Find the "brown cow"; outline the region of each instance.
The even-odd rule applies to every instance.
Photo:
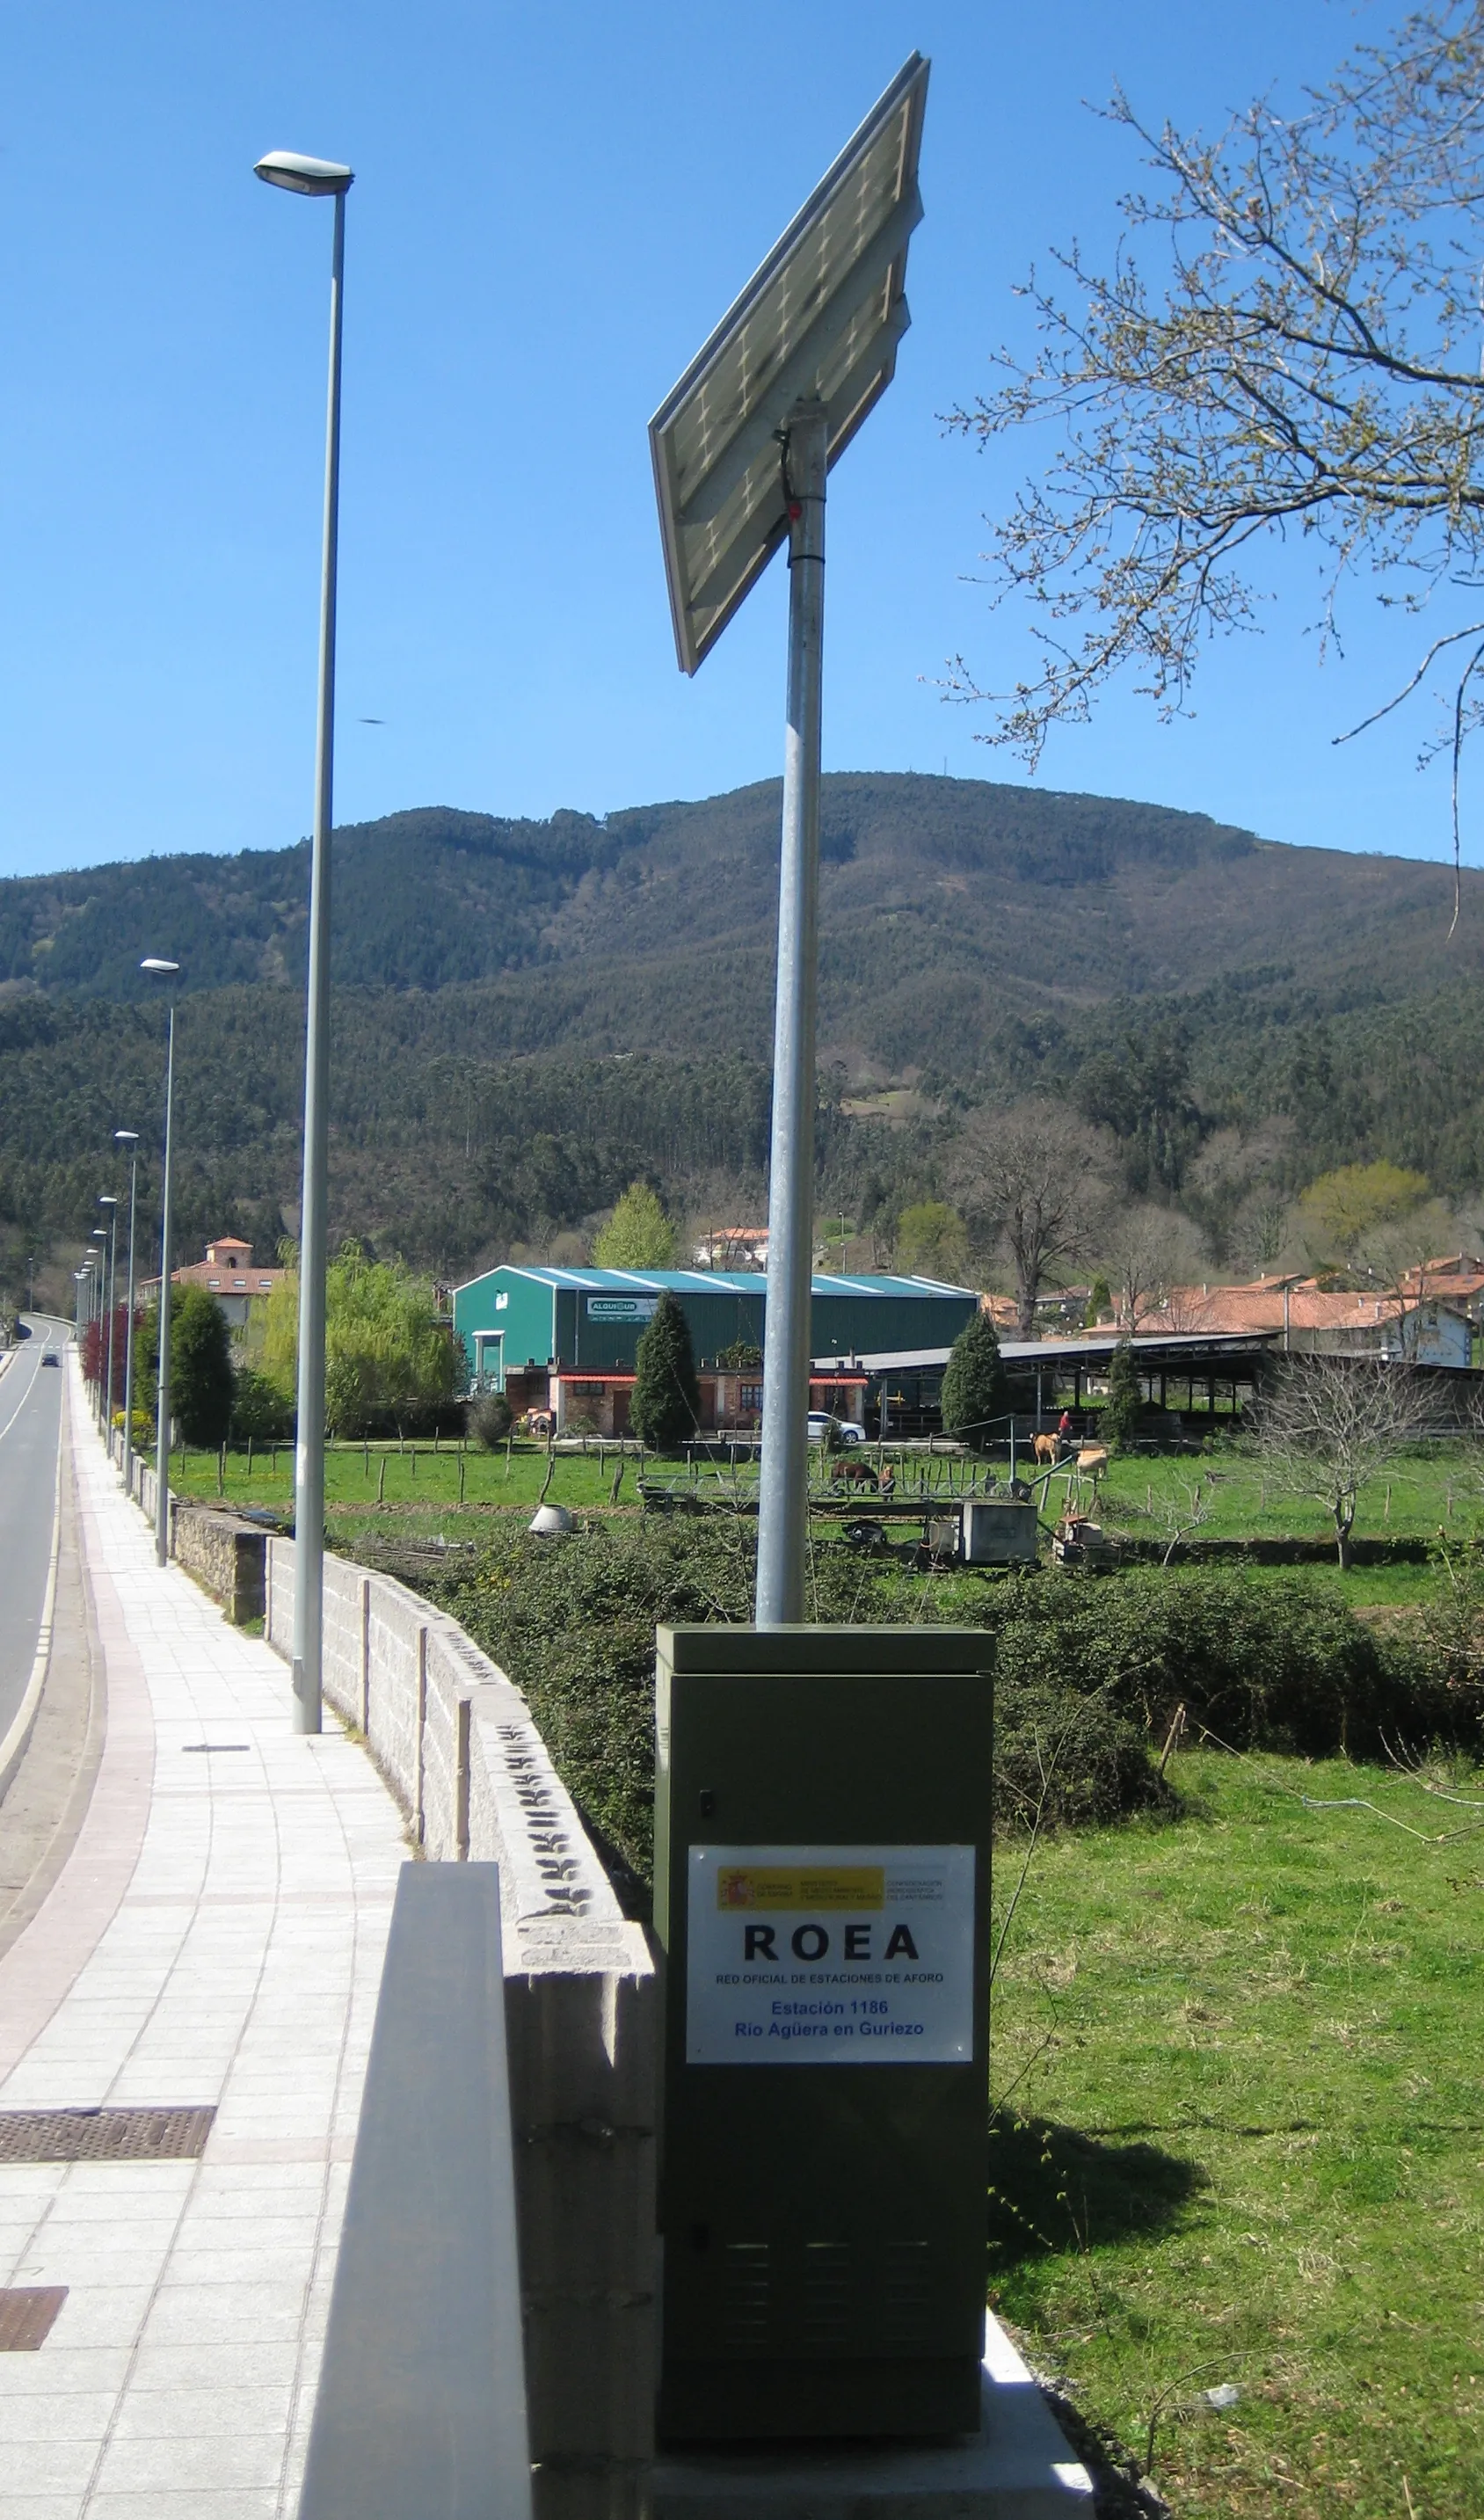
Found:
[[[1045,1464],[1055,1467],[1059,1462],[1061,1455],[1061,1444],[1058,1434],[1036,1434],[1033,1439],[1034,1459],[1038,1464]]]

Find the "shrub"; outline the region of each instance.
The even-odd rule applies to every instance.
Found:
[[[999,1667],[1008,1675],[1050,1668],[1082,1693],[1100,1690],[1147,1732],[1160,1734],[1178,1703],[1221,1744],[1235,1748],[1267,1747],[1319,1757],[1343,1752],[1362,1757],[1383,1749],[1383,1738],[1462,1737],[1441,1678],[1409,1641],[1379,1634],[1302,1573],[1255,1585],[1238,1574],[1147,1569],[1096,1585],[1037,1581],[990,1591],[981,1615],[1000,1640]]]
[[[479,1395],[469,1405],[468,1414],[468,1430],[484,1450],[493,1451],[508,1439],[513,1423],[513,1414],[510,1402],[504,1393],[491,1390]]]
[[[742,1372],[760,1370],[763,1364],[763,1349],[755,1343],[741,1338],[718,1350],[715,1362],[719,1369]]]
[[[294,1411],[278,1387],[267,1375],[246,1367],[237,1375],[230,1430],[235,1443],[288,1440],[293,1432]]]
[[[828,1624],[980,1623],[992,1642],[996,1699],[996,1815],[1000,1829],[1023,1830],[1041,1803],[1043,1825],[1098,1823],[1165,1801],[1152,1757],[1177,1704],[1221,1746],[1364,1756],[1396,1744],[1477,1744],[1484,1705],[1476,1676],[1478,1598],[1461,1600],[1433,1644],[1372,1629],[1302,1574],[1259,1585],[1237,1575],[1148,1570],[1091,1585],[1029,1577],[1006,1583],[951,1582],[928,1593],[891,1568],[868,1574],[849,1550],[818,1540],[812,1554],[810,1616]],[[643,1879],[652,1865],[653,1630],[659,1622],[748,1621],[755,1575],[755,1525],[712,1516],[683,1521],[594,1524],[556,1549],[510,1527],[492,1533],[472,1564],[419,1578],[524,1689],[559,1771],[586,1817]]]
[[[1001,1639],[996,1660],[995,1798],[997,1827],[1008,1831],[1031,1826],[1093,1825],[1173,1798],[1159,1783],[1142,1729],[1103,1693],[1083,1694],[1059,1677],[1019,1667],[1011,1646],[1019,1632],[1012,1625]]]
[[[523,1689],[562,1778],[586,1817],[643,1880],[652,1868],[653,1660],[656,1624],[750,1620],[755,1571],[755,1528],[717,1516],[687,1522],[600,1523],[554,1550],[522,1531],[497,1530],[482,1546],[473,1569],[421,1578]],[[997,1634],[997,1807],[1002,1826],[1021,1827],[1036,1810],[1046,1761],[1052,1763],[1042,1818],[1046,1825],[1104,1820],[1161,1798],[1135,1713],[1109,1688],[1048,1673],[1044,1630],[1015,1649],[1009,1619]],[[861,1562],[845,1549],[820,1546],[813,1554],[811,1613],[826,1623],[907,1623],[922,1617],[921,1589],[862,1579]],[[1040,1588],[1002,1588],[995,1600]]]

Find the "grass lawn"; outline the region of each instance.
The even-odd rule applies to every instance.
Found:
[[[1167,1539],[1175,1526],[1189,1530],[1191,1494],[1198,1485],[1206,1518],[1198,1526],[1198,1537],[1224,1538],[1280,1537],[1328,1539],[1333,1525],[1321,1504],[1285,1493],[1265,1476],[1259,1461],[1233,1445],[1216,1444],[1199,1456],[1115,1456],[1100,1492],[1104,1524],[1140,1538]],[[1408,1450],[1362,1497],[1356,1538],[1435,1537],[1440,1529],[1462,1537],[1473,1535],[1484,1508],[1478,1454],[1464,1443],[1443,1442]]]
[[[429,1438],[400,1450],[394,1443],[332,1444],[326,1447],[326,1501],[329,1513],[363,1513],[379,1504],[421,1513],[461,1504],[461,1458],[457,1444],[445,1442],[435,1451]],[[463,1501],[467,1508],[533,1508],[549,1464],[544,1445],[515,1442],[508,1462],[504,1447],[492,1455],[471,1444],[463,1456]],[[223,1494],[233,1502],[292,1510],[294,1457],[292,1441],[276,1447],[254,1446],[250,1468],[246,1450],[227,1452]],[[558,1454],[549,1497],[569,1506],[593,1508],[609,1502],[621,1458],[611,1446],[602,1462],[596,1448],[589,1455]],[[171,1455],[171,1485],[176,1493],[213,1499],[219,1494],[217,1458],[213,1453],[187,1451],[183,1469],[179,1453]],[[637,1456],[624,1460],[620,1502],[637,1507]]]
[[[509,1456],[469,1447],[461,1459],[457,1446],[423,1440],[404,1449],[385,1443],[330,1445],[326,1455],[327,1518],[337,1545],[349,1550],[362,1530],[375,1530],[382,1538],[474,1537],[487,1513],[531,1511],[550,1467],[544,1444],[516,1442]],[[1200,1537],[1327,1536],[1321,1508],[1268,1489],[1255,1462],[1223,1445],[1203,1456],[1116,1458],[1102,1489],[1102,1512],[1108,1527],[1145,1540],[1168,1538],[1170,1511],[1187,1509],[1188,1491],[1198,1480],[1209,1510]],[[1484,1514],[1484,1488],[1466,1447],[1449,1444],[1409,1452],[1363,1501],[1357,1536],[1473,1537]],[[552,1470],[550,1500],[585,1511],[638,1509],[638,1459],[609,1450],[602,1457],[595,1438],[590,1453],[558,1453]],[[1340,1569],[1318,1566],[1310,1574],[1352,1607],[1407,1604],[1420,1598],[1437,1579],[1426,1565]],[[291,1444],[227,1454],[223,1494],[231,1501],[292,1511],[293,1456]],[[179,1494],[217,1496],[217,1458],[207,1452],[172,1457],[172,1484]],[[948,1477],[949,1464],[917,1455],[899,1468],[899,1496],[919,1476]],[[689,1485],[682,1465],[650,1463],[663,1477]],[[726,1475],[701,1471],[700,1490],[729,1486]],[[1060,1508],[1060,1482],[1054,1483],[1047,1515]],[[1250,1581],[1272,1580],[1268,1570],[1249,1569]]]
[[[997,2115],[992,2301],[1088,2414],[1144,2458],[1154,2420],[1153,2478],[1183,2520],[1352,2513],[1360,2520],[1475,2520],[1484,2507],[1484,1778],[1456,1787],[1478,1808],[1458,1808],[1379,1771],[1204,1753],[1175,1762],[1191,1815],[1178,1824],[1134,1823],[1056,1840],[1036,1854],[997,1979],[992,2067]],[[1372,1798],[1383,1812],[1306,1809],[1297,1796]],[[1010,1845],[999,1862],[1002,1912],[1021,1860]],[[1230,2383],[1237,2402],[1214,2409],[1200,2393]]]
[[[1166,1539],[1174,1523],[1190,1527],[1190,1494],[1198,1485],[1205,1517],[1198,1525],[1199,1537],[1328,1537],[1329,1525],[1322,1506],[1283,1493],[1264,1477],[1260,1463],[1235,1446],[1217,1444],[1200,1456],[1116,1456],[1101,1488],[1102,1516],[1108,1526],[1145,1539]],[[1434,1537],[1439,1529],[1469,1537],[1484,1514],[1484,1489],[1477,1457],[1464,1444],[1443,1443],[1409,1451],[1363,1496],[1357,1537]],[[461,1495],[459,1447],[423,1440],[404,1449],[383,1442],[332,1444],[326,1454],[327,1499],[332,1506],[384,1502],[395,1505],[457,1503]],[[469,1446],[464,1456],[464,1499],[470,1505],[518,1505],[534,1502],[548,1467],[544,1444],[516,1442],[510,1457]],[[250,1468],[245,1449],[228,1452],[224,1492],[232,1499],[263,1505],[286,1504],[292,1495],[292,1446],[254,1447]],[[601,1459],[595,1437],[589,1454],[558,1453],[550,1495],[557,1501],[587,1508],[608,1501],[620,1457],[611,1446]],[[196,1452],[172,1459],[172,1483],[180,1493],[217,1494],[217,1462],[214,1454]],[[898,1495],[911,1493],[919,1477],[948,1478],[949,1462],[917,1454],[897,1461]],[[646,1473],[689,1485],[683,1465],[650,1461]],[[639,1461],[631,1454],[624,1466],[621,1498],[634,1503]],[[702,1469],[700,1487],[731,1488],[730,1475]],[[1048,1504],[1059,1510],[1063,1481],[1053,1481]],[[746,1490],[756,1473],[743,1465],[737,1480]],[[1004,1477],[1004,1462],[989,1465]]]

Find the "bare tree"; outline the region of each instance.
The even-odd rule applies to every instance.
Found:
[[[1008,693],[981,694],[961,659],[950,691],[1000,703],[999,734],[1035,761],[1054,723],[1084,720],[1101,686],[1131,664],[1165,717],[1183,712],[1200,648],[1217,633],[1253,626],[1258,546],[1300,533],[1323,558],[1322,628],[1332,634],[1341,580],[1362,568],[1380,578],[1382,599],[1440,611],[1409,679],[1362,722],[1372,725],[1445,664],[1441,713],[1429,750],[1452,748],[1457,867],[1459,748],[1481,713],[1484,616],[1452,601],[1453,588],[1478,589],[1484,564],[1484,379],[1479,352],[1484,168],[1484,10],[1476,0],[1448,0],[1408,17],[1384,44],[1363,48],[1293,113],[1264,100],[1242,111],[1216,141],[1144,123],[1120,93],[1106,112],[1141,141],[1153,182],[1120,203],[1130,230],[1109,269],[1095,269],[1076,246],[1055,257],[1063,294],[1034,272],[1025,288],[1043,341],[1030,363],[1003,351],[1000,387],[948,425],[987,440],[1028,421],[1056,425],[1060,446],[1025,485],[990,551],[1002,593],[1029,598],[1047,623],[1039,671]]]
[[[1184,1204],[1202,1230],[1217,1267],[1235,1266],[1252,1277],[1267,1273],[1288,1255],[1292,1236],[1291,1203],[1285,1185],[1291,1173],[1295,1128],[1288,1115],[1270,1115],[1258,1123],[1213,1130],[1189,1167],[1183,1189]]]
[[[965,1125],[949,1158],[948,1171],[983,1243],[999,1246],[1013,1277],[1019,1335],[1033,1335],[1037,1296],[1057,1265],[1084,1257],[1096,1243],[1109,1205],[1112,1168],[1105,1139],[1062,1103],[1036,1098],[1005,1110],[976,1112]]]
[[[1177,1548],[1208,1520],[1212,1508],[1211,1488],[1214,1482],[1211,1472],[1192,1477],[1177,1472],[1155,1510],[1168,1539],[1161,1567],[1168,1569]]]
[[[1256,1439],[1268,1478],[1291,1494],[1320,1502],[1333,1519],[1339,1567],[1349,1567],[1352,1530],[1362,1493],[1402,1450],[1431,1429],[1438,1418],[1424,1373],[1378,1360],[1313,1355],[1285,1361],[1265,1388],[1256,1413]]]
[[[1447,1279],[1433,1271],[1432,1262],[1459,1247],[1462,1238],[1457,1219],[1444,1200],[1433,1198],[1405,1217],[1382,1226],[1365,1238],[1356,1257],[1370,1282],[1398,1305],[1398,1332],[1403,1354],[1417,1356],[1424,1328],[1421,1306],[1446,1292]]]
[[[1111,1289],[1117,1299],[1120,1323],[1131,1333],[1137,1333],[1153,1315],[1165,1313],[1181,1282],[1198,1264],[1196,1238],[1185,1221],[1165,1209],[1148,1206],[1128,1209],[1104,1232],[1099,1249]]]

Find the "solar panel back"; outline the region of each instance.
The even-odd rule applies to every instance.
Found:
[[[650,431],[678,658],[682,670],[694,674],[786,536],[787,518],[778,432],[798,400],[818,397],[827,407],[832,467],[892,379],[898,342],[909,324],[905,281],[908,240],[922,215],[918,167],[929,64],[913,54],[653,417]]]

